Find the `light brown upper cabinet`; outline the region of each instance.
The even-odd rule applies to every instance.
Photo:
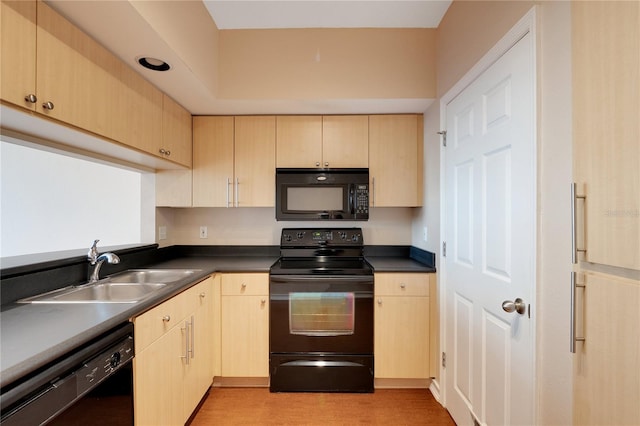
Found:
[[[410,114],[408,115],[375,115],[369,116],[369,158],[370,192],[369,200],[372,207],[413,207],[422,205],[423,124],[423,115]]]
[[[183,143],[168,148],[158,143],[163,140],[163,116],[175,116],[176,106],[163,101],[164,94],[153,86],[127,65],[43,2],[29,0],[10,2],[2,0],[2,68],[1,96],[3,100],[22,108],[26,108],[63,123],[188,167],[191,163],[190,147],[185,147]]]
[[[3,1],[0,6],[1,21],[0,26],[1,47],[0,84],[0,98],[14,104],[31,110],[35,110],[37,99],[36,90],[36,1]]]
[[[277,129],[276,164],[280,168],[368,168],[368,116],[277,116]]]
[[[233,117],[211,116],[201,116],[193,118],[194,139],[193,154],[193,207],[272,207],[275,201],[275,130],[276,120],[274,116],[243,116]]]
[[[164,93],[163,98],[162,137],[161,144],[156,146],[156,151],[168,159],[188,167],[192,166],[192,117],[189,111],[188,111]]]
[[[574,174],[578,194],[586,197],[584,203],[580,201],[577,207],[580,214],[584,204],[584,229],[585,260],[593,263],[640,270],[640,55],[640,5],[636,2],[572,2],[573,27],[573,104]],[[577,232],[583,234],[582,226]]]

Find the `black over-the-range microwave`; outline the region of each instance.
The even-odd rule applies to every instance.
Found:
[[[301,169],[277,168],[276,173],[276,219],[280,221],[293,220],[342,220],[365,221],[369,219],[369,172],[367,168],[341,169]]]

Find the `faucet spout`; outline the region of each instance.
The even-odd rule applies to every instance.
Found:
[[[89,279],[89,283],[93,283],[99,281],[99,272],[103,263],[105,262],[112,264],[117,264],[120,262],[120,258],[116,254],[109,252],[98,255],[97,244],[99,240],[95,240],[92,246],[89,250],[88,255],[88,259],[91,265],[95,266],[91,274]]]

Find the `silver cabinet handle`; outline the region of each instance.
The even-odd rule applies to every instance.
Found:
[[[240,178],[236,177],[235,192],[235,206],[238,207],[239,207],[239,179]]]
[[[320,162],[316,162],[315,166],[316,164],[316,167],[320,167]]]
[[[585,341],[585,337],[576,337],[576,324],[577,320],[576,318],[577,314],[576,305],[576,288],[579,287],[583,288],[587,287],[583,284],[577,284],[576,279],[576,272],[572,271],[571,276],[571,282],[570,305],[570,352],[575,354],[576,350],[576,341]]]
[[[199,297],[203,299],[204,298],[206,297],[206,293],[204,292],[203,292],[199,294]]]
[[[191,334],[191,340],[190,338],[191,345],[190,354],[191,358],[194,358],[194,351],[195,333],[194,331],[195,327],[195,323],[194,316],[191,316],[190,330]]]
[[[514,312],[514,311],[521,315],[525,313],[526,311],[526,305],[521,298],[516,298],[515,301],[504,301],[502,304],[502,308],[505,312],[510,313]]]
[[[377,299],[378,306],[379,304],[381,306],[383,302],[382,303],[382,299]]]
[[[371,206],[374,207],[375,207],[375,177],[372,177],[372,195],[371,199],[372,201]]]
[[[571,228],[572,250],[572,263],[576,264],[578,260],[578,252],[586,253],[586,249],[581,249],[577,247],[577,232],[576,228],[577,224],[577,200],[582,199],[586,201],[586,196],[584,195],[580,196],[576,194],[576,183],[571,183]]]
[[[53,110],[54,108],[54,104],[52,102],[48,101],[46,103],[45,101],[42,105],[43,108],[49,110]]]
[[[406,284],[404,283],[400,283],[400,287],[401,289],[405,289],[406,288]]]
[[[185,359],[185,364],[189,366],[189,355],[190,349],[189,336],[190,338],[189,331],[189,322],[185,320],[185,327],[180,329],[184,332],[185,338],[184,356],[182,354],[181,358]]]
[[[230,202],[230,192],[229,187],[231,184],[229,177],[227,177],[227,181],[226,196],[226,206],[228,209]]]
[[[329,162],[325,162],[324,166],[325,164],[325,167],[329,167]]]
[[[166,315],[162,317],[162,321],[165,322],[169,322],[171,319],[170,315]]]
[[[32,94],[29,94],[25,96],[25,101],[29,103],[35,103],[37,102],[37,98],[36,95]]]

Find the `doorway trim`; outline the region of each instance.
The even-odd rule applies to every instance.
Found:
[[[532,34],[531,41],[531,50],[532,54],[534,106],[533,111],[533,129],[534,151],[535,191],[533,203],[535,210],[534,226],[535,230],[533,252],[536,256],[534,260],[533,277],[534,288],[532,290],[531,310],[535,315],[537,298],[537,270],[538,262],[537,255],[539,219],[537,193],[539,189],[538,162],[537,156],[539,147],[538,132],[538,67],[537,58],[538,54],[537,17],[537,7],[533,6],[463,77],[440,98],[440,129],[446,129],[446,113],[447,105],[528,33]],[[440,243],[438,280],[440,285],[438,293],[440,312],[439,331],[440,351],[437,355],[439,360],[439,383],[433,382],[430,388],[432,392],[445,408],[447,408],[446,377],[442,361],[442,354],[447,346],[446,336],[447,320],[446,300],[447,284],[446,268],[442,266],[446,261],[442,248],[446,233],[446,201],[445,160],[446,150],[441,141],[440,146]],[[537,399],[537,354],[537,321],[534,317],[532,332],[533,344],[533,380],[534,389],[533,414],[535,422],[538,413],[535,407]]]

